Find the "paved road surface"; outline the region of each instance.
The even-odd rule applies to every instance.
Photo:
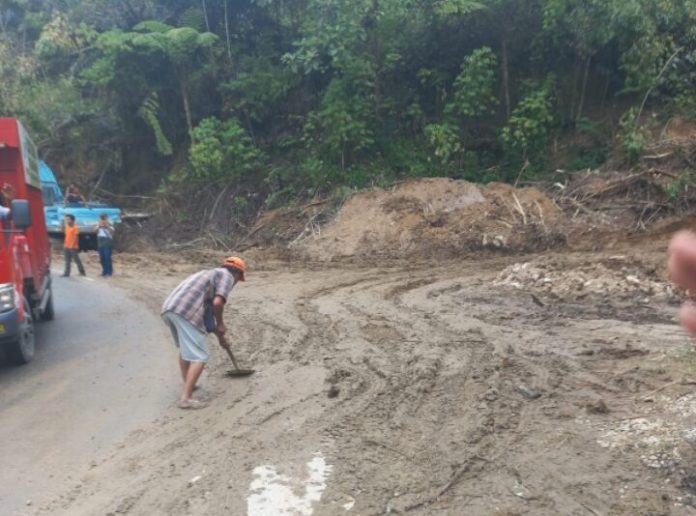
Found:
[[[26,507],[28,499],[35,506],[51,496],[79,483],[81,474],[96,460],[103,456],[131,431],[152,421],[176,399],[178,385],[175,352],[159,318],[141,304],[128,299],[125,292],[110,287],[107,281],[88,278],[55,278],[56,321],[37,326],[37,347],[35,359],[27,366],[15,367],[0,363],[0,440],[2,444],[0,476],[0,514],[12,514]]]

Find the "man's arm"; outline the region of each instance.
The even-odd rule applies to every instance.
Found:
[[[224,341],[224,337],[226,332],[226,328],[223,321],[223,313],[226,300],[222,296],[216,295],[213,299],[212,306],[215,319],[216,327],[215,333],[218,338],[219,343],[222,345]]]

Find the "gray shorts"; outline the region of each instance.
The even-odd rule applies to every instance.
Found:
[[[187,320],[174,312],[168,311],[163,314],[162,318],[169,327],[174,338],[175,343],[179,349],[182,359],[188,362],[207,362],[209,358],[209,354],[206,337],[207,335]]]

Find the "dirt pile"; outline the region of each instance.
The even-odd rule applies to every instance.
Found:
[[[465,181],[437,178],[403,183],[390,190],[374,190],[355,194],[347,200],[333,220],[325,225],[309,225],[288,245],[293,252],[321,261],[355,257],[421,258],[438,257],[451,257],[484,250],[513,251],[528,251],[548,249],[564,244],[566,239],[556,225],[563,215],[551,199],[534,188],[516,189],[508,185],[496,183],[481,187]]]
[[[680,299],[679,294],[672,285],[658,274],[652,267],[638,266],[627,261],[626,257],[617,255],[598,262],[587,262],[579,264],[570,269],[566,266],[560,266],[552,260],[541,260],[534,262],[516,263],[507,267],[499,274],[495,284],[511,286],[518,289],[544,294],[549,297],[569,301],[595,296],[629,299],[635,298],[676,302]]]

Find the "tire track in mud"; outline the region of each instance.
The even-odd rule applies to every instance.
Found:
[[[441,425],[461,402],[475,402],[480,393],[470,387],[475,364],[490,361],[491,349],[475,329],[463,336],[461,331],[454,331],[431,315],[413,309],[400,301],[404,294],[418,290],[431,291],[431,285],[441,281],[421,272],[419,278],[412,273],[382,274],[364,281],[359,279],[332,285],[306,295],[316,309],[307,311],[308,300],[303,300],[301,318],[309,329],[308,342],[313,349],[340,351],[342,341],[349,341],[360,349],[362,360],[354,358],[351,364],[341,364],[341,359],[331,359],[324,364],[334,369],[328,380],[340,388],[341,399],[325,431],[336,440],[337,448],[334,463],[337,474],[344,479],[342,489],[348,492],[363,492],[364,500],[357,500],[356,510],[363,514],[380,514],[388,508],[394,511],[411,505],[422,496],[427,496],[431,486],[446,485],[454,471],[471,456],[473,447],[486,433],[492,409],[481,409],[462,426],[452,425],[444,433]],[[455,351],[459,356],[457,374],[442,376],[445,357]],[[406,477],[397,481],[405,498],[394,497],[394,472]],[[459,444],[466,445],[466,453],[452,453],[452,447]],[[463,401],[458,393],[472,391],[473,399]],[[341,329],[332,336],[321,330],[328,327]],[[393,464],[397,462],[406,467],[379,468],[383,464]],[[419,465],[420,473],[411,472],[414,463]],[[371,478],[370,487],[363,484],[363,478]],[[453,440],[455,435],[463,433],[466,437]]]
[[[443,443],[429,459],[442,465],[431,470],[431,479],[426,490],[414,496],[406,497],[391,506],[397,511],[429,513],[431,504],[442,502],[441,498],[458,483],[469,482],[485,468],[494,468],[495,460],[510,439],[506,434],[518,424],[519,412],[507,402],[501,392],[502,374],[494,343],[482,329],[481,320],[473,314],[456,314],[457,307],[450,302],[450,297],[472,286],[462,275],[461,271],[456,277],[430,283],[413,282],[413,288],[394,289],[395,304],[423,317],[434,331],[428,333],[445,336],[438,352],[443,356],[450,355],[450,376],[443,377],[440,385],[433,398],[426,406],[431,410],[433,405],[444,407],[442,420],[453,419],[449,415],[460,411],[459,416],[444,427],[432,426],[429,431]],[[452,315],[459,323],[454,325],[448,320]],[[434,301],[432,308],[428,310],[427,300]],[[449,469],[440,467],[445,464]]]
[[[357,481],[353,489],[361,489],[359,478],[370,477],[378,487],[379,471],[360,471],[365,456],[364,443],[373,444],[383,451],[389,451],[408,460],[430,465],[422,475],[413,478],[403,486],[408,497],[393,503],[393,470],[388,472],[382,486],[366,496],[379,501],[371,506],[357,505],[359,509],[378,514],[388,508],[398,510],[399,506],[425,508],[417,499],[428,494],[428,485],[448,485],[452,471],[470,458],[476,444],[482,449],[488,445],[480,442],[494,431],[514,427],[514,415],[507,407],[498,418],[497,428],[494,416],[498,395],[495,368],[491,365],[493,361],[492,350],[476,326],[470,330],[471,337],[462,339],[462,331],[454,330],[426,311],[414,309],[401,301],[403,294],[424,289],[428,298],[436,289],[427,288],[439,280],[430,278],[413,279],[412,275],[392,277],[369,288],[380,291],[369,302],[359,303],[353,292],[344,293],[341,286],[335,289],[323,289],[321,293],[345,300],[352,299],[352,303],[343,302],[346,313],[356,321],[373,320],[371,313],[364,312],[363,305],[379,306],[382,314],[389,313],[389,320],[410,331],[410,339],[398,339],[405,347],[394,351],[383,346],[389,340],[382,339],[368,350],[378,358],[366,358],[366,365],[374,377],[367,380],[377,386],[364,392],[351,392],[347,407],[331,432],[348,452],[337,458],[337,463],[346,463],[349,476],[352,470]],[[454,432],[461,434],[464,427],[466,438],[450,439],[447,444],[434,452],[432,446],[413,446],[420,441],[418,434],[443,437],[435,409],[448,412],[461,404],[475,406],[480,399],[487,400],[477,405],[476,415],[454,425]],[[452,352],[452,342],[459,344],[456,376],[439,380],[444,355]],[[429,418],[422,411],[423,406],[431,416],[430,424],[419,423],[416,430],[403,430],[413,426],[413,422]],[[414,352],[413,342],[426,343],[425,355]],[[383,454],[372,461],[379,464],[389,463],[392,458]],[[490,386],[480,393],[470,383],[480,384],[482,379]],[[374,421],[391,421],[391,428],[379,427]],[[458,393],[473,391],[471,399],[462,398]],[[421,329],[414,334],[414,321],[418,321]],[[339,370],[338,379],[352,375]],[[467,450],[464,454],[452,453],[457,448]],[[378,437],[363,437],[375,431]],[[390,368],[388,364],[397,364],[401,369]],[[350,461],[353,456],[361,457],[360,461]],[[483,369],[477,374],[474,363]],[[372,365],[378,359],[382,368]],[[361,401],[356,401],[356,395],[363,395]],[[458,460],[451,461],[455,455],[461,455]],[[444,291],[458,290],[447,286]]]
[[[510,293],[489,291],[478,284],[472,288],[480,303],[465,303],[467,316],[471,322],[476,321],[490,347],[487,356],[478,360],[482,373],[475,373],[477,383],[487,385],[488,389],[479,408],[484,408],[491,421],[490,427],[481,426],[484,436],[476,442],[475,452],[489,458],[488,463],[479,466],[487,475],[494,474],[494,479],[482,482],[467,478],[470,490],[486,492],[500,500],[509,499],[511,506],[535,507],[538,513],[574,512],[567,508],[575,506],[580,513],[587,510],[577,492],[564,492],[546,495],[548,488],[543,488],[525,463],[526,474],[517,466],[509,466],[514,456],[524,456],[526,461],[541,470],[549,467],[549,461],[535,458],[556,454],[567,458],[556,459],[558,470],[564,470],[564,463],[580,462],[579,469],[589,465],[575,460],[572,453],[555,449],[550,452],[534,437],[535,433],[549,432],[548,445],[554,448],[578,430],[575,419],[579,412],[591,409],[587,400],[597,401],[597,392],[615,391],[612,410],[618,415],[627,413],[621,406],[634,404],[632,397],[638,391],[653,386],[660,373],[633,366],[617,371],[597,369],[571,349],[565,349],[569,342],[577,351],[587,334],[582,312],[574,314],[580,321],[573,320],[565,313],[558,318],[581,331],[567,339],[554,339],[553,321],[544,325],[534,324],[535,310],[517,296],[508,297]],[[470,286],[462,283],[431,289],[398,291],[401,303],[423,313],[447,312],[441,306],[462,306],[455,297]],[[614,344],[604,350],[614,367],[618,357],[643,356],[643,352],[630,349],[625,353]],[[593,437],[583,436],[568,446],[572,450],[598,450]],[[608,321],[599,320],[598,331],[609,334],[622,332],[611,316]],[[461,316],[454,319],[443,316],[440,323],[455,328],[462,328]],[[586,375],[596,376],[594,397],[588,396]],[[612,464],[614,459],[597,452],[595,464]],[[498,463],[490,458],[499,455],[501,449],[506,449],[506,460]],[[596,321],[596,311],[590,303],[584,311]],[[428,513],[422,503],[405,506]],[[632,508],[622,509],[619,503],[617,513],[632,514]],[[477,508],[484,514],[491,506],[484,503]],[[568,475],[562,474],[558,477],[570,486]],[[469,504],[470,513],[477,514],[476,505]],[[613,506],[600,498],[599,506]],[[592,486],[601,492],[601,480]],[[618,312],[610,306],[607,316]],[[454,493],[457,487],[448,483],[448,487]],[[434,504],[442,495],[429,499]],[[480,450],[491,449],[490,456]],[[450,500],[450,507],[456,507],[457,503]],[[492,303],[497,303],[497,308],[490,310]],[[471,443],[465,448],[471,450]],[[467,403],[463,396],[460,401]]]

